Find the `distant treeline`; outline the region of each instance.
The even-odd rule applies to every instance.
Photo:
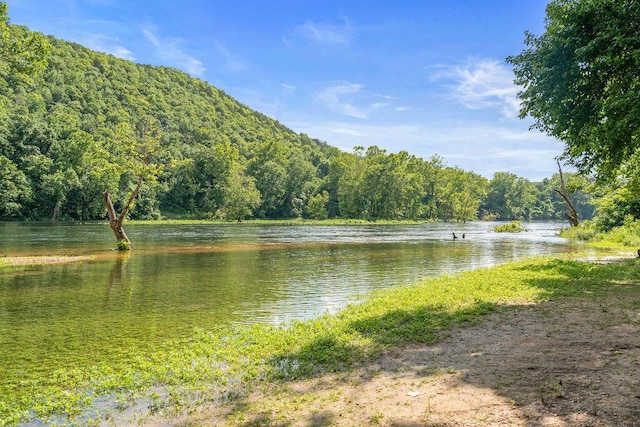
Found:
[[[211,85],[175,69],[141,65],[90,50],[79,45],[49,37],[52,46],[46,70],[32,79],[0,70],[0,220],[97,219],[106,217],[101,193],[108,190],[117,205],[125,202],[139,172],[132,170],[126,158],[137,155],[134,136],[127,147],[126,132],[147,138],[139,129],[152,129],[158,146],[144,153],[146,162],[155,166],[146,172],[143,187],[129,216],[142,219],[166,217],[240,219],[251,218],[340,218],[468,221],[480,218],[499,219],[562,219],[566,207],[556,191],[560,186],[558,175],[536,184],[508,172],[497,173],[490,180],[468,171],[446,165],[437,155],[425,161],[406,152],[388,153],[374,146],[346,153],[304,134],[297,134],[278,122],[243,105]],[[591,217],[594,210],[578,176],[565,174],[581,219]],[[23,27],[10,26],[13,32],[29,31]]]

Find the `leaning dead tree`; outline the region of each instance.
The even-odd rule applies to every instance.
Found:
[[[562,170],[559,161],[557,161],[559,171],[559,175],[561,184],[561,189],[557,189],[555,190],[564,200],[567,207],[567,210],[564,215],[569,222],[572,227],[577,227],[579,224],[578,215],[576,210],[574,206],[569,197],[569,195],[566,189],[565,183]]]

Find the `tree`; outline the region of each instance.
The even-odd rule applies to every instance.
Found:
[[[245,175],[245,169],[240,162],[240,155],[236,147],[231,146],[229,142],[217,144],[213,147],[213,152],[215,160],[213,163],[217,166],[215,175],[213,178],[214,186],[219,194],[219,204],[217,208],[216,216],[222,217],[231,220],[241,221],[252,214],[253,210],[261,203],[260,194],[255,185],[255,181],[252,177]]]
[[[13,26],[9,24],[8,7],[6,3],[0,1],[0,72],[15,75],[34,76],[47,66],[46,58],[50,50],[50,45],[47,40],[43,35],[33,32],[29,32],[26,28]]]
[[[152,162],[153,156],[159,147],[160,139],[158,125],[152,118],[146,118],[139,122],[135,129],[126,123],[119,124],[116,129],[114,141],[116,148],[116,161],[122,168],[123,174],[121,180],[125,186],[125,190],[129,190],[119,215],[117,214],[108,190],[103,191],[103,199],[108,212],[110,226],[115,235],[120,250],[130,250],[132,245],[123,228],[123,223],[142,187],[144,180],[154,180],[160,172],[160,166]],[[135,181],[135,186],[131,190],[132,181]]]
[[[459,222],[471,221],[477,219],[480,205],[486,194],[488,183],[486,179],[472,172],[464,171],[456,167],[457,168],[444,168],[442,175],[446,178],[447,184],[445,185],[442,197],[443,200],[442,207],[447,209],[448,214],[446,219],[452,219]]]
[[[533,218],[536,219],[566,219],[567,205],[565,200],[560,194],[563,186],[562,181],[565,180],[565,185],[566,195],[569,197],[578,217],[582,220],[592,219],[594,210],[592,192],[595,187],[593,182],[587,175],[576,173],[572,173],[563,171],[562,180],[559,173],[554,174],[551,178],[545,178],[540,182],[535,184],[538,190],[538,197],[535,208]]]
[[[27,178],[17,167],[12,161],[0,154],[0,218],[7,219],[21,217],[24,203],[33,197]]]
[[[424,206],[424,217],[431,219],[435,219],[440,218],[439,213],[439,207],[442,203],[443,199],[443,189],[444,183],[443,176],[445,167],[443,159],[435,154],[427,161],[422,163],[422,172],[424,179],[424,196],[423,200]]]
[[[536,196],[537,188],[528,180],[508,172],[496,172],[487,187],[487,195],[483,204],[483,208],[486,213],[497,214],[497,217],[502,220],[525,219],[530,219],[537,198]]]
[[[257,189],[253,178],[244,174],[238,163],[231,170],[225,189],[226,195],[224,204],[220,212],[226,219],[233,220],[240,222],[247,217],[252,215],[253,209],[257,207],[261,202],[260,193]]]
[[[327,219],[328,213],[326,207],[329,201],[329,193],[325,190],[310,198],[306,208],[307,215],[309,218],[321,220]]]
[[[518,55],[506,58],[514,66],[515,82],[524,89],[518,95],[522,102],[520,117],[531,116],[535,119],[534,127],[564,142],[565,146],[564,156],[582,172],[596,171],[599,177],[606,179],[614,176],[617,169],[640,148],[640,36],[640,3],[636,0],[555,0],[548,4],[546,11],[545,33],[537,37],[527,31],[525,40],[526,48]]]

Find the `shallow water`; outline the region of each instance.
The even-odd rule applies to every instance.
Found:
[[[285,322],[295,319],[305,320],[325,312],[335,312],[358,296],[371,290],[415,282],[420,278],[496,264],[534,254],[572,251],[572,246],[555,234],[564,223],[531,223],[527,233],[492,233],[492,223],[397,225],[309,226],[257,225],[126,225],[126,231],[136,247],[127,255],[111,249],[116,244],[107,224],[76,224],[0,223],[0,256],[39,255],[95,255],[94,261],[29,268],[21,272],[0,272],[0,371],[7,382],[62,366],[79,366],[121,355],[126,348],[132,352],[145,351],[166,340],[190,336],[196,328],[209,328],[228,323]]]

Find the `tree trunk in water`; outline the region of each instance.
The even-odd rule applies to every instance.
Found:
[[[559,174],[561,183],[561,190],[556,190],[564,200],[567,206],[567,211],[564,215],[567,219],[572,227],[578,227],[579,223],[577,212],[570,199],[566,189],[562,171],[559,161],[557,161],[558,166],[559,170]]]
[[[130,250],[132,246],[130,241],[123,229],[122,224],[124,219],[124,215],[117,216],[112,202],[109,194],[107,190],[103,194],[103,198],[107,208],[109,218],[109,222],[110,226],[113,231],[118,242],[118,248],[121,250]]]
[[[109,218],[110,226],[114,233],[118,242],[118,248],[121,250],[128,250],[132,249],[132,245],[125,233],[122,227],[123,222],[134,201],[135,197],[139,194],[143,181],[143,175],[139,175],[136,187],[129,197],[119,216],[116,213],[112,202],[109,195],[108,191],[104,191],[103,196],[104,201],[107,207]]]

